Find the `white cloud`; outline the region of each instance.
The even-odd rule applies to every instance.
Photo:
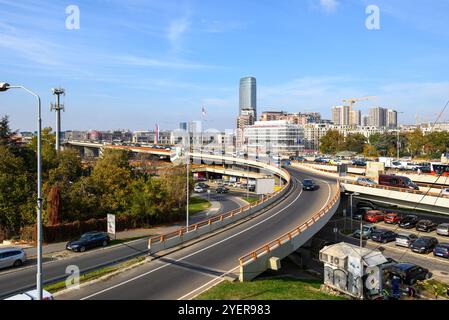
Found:
[[[134,66],[147,67],[171,68],[174,69],[193,69],[210,68],[211,66],[206,65],[187,62],[179,62],[175,61],[161,60],[152,58],[142,57],[130,55],[126,56],[112,57],[118,63]]]
[[[187,16],[180,19],[172,20],[170,23],[167,33],[167,37],[170,42],[173,49],[175,50],[179,50],[181,46],[182,37],[188,30],[190,26],[191,22],[188,16]]]
[[[338,0],[320,0],[320,4],[321,8],[325,10],[328,13],[334,12],[339,4],[337,1]]]

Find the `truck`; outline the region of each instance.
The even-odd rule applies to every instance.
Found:
[[[387,157],[379,157],[379,162],[384,163],[386,168],[402,169],[403,166],[401,162],[393,158]]]

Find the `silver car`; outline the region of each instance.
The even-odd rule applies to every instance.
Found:
[[[443,223],[439,225],[438,226],[436,231],[438,235],[449,236],[449,223]]]
[[[409,247],[410,247],[411,243],[412,243],[419,238],[414,234],[403,233],[399,233],[396,238],[396,240],[395,242],[396,246]]]
[[[23,265],[25,263],[26,259],[26,254],[24,250],[23,249],[13,248],[6,248],[4,249],[0,249],[0,269],[4,268],[13,267],[19,267]]]

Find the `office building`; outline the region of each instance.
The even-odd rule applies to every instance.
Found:
[[[390,109],[388,110],[387,111],[387,126],[389,129],[393,129],[397,128],[398,124],[398,116],[397,111]]]
[[[243,115],[243,110],[253,110],[255,119],[257,119],[257,98],[256,79],[253,77],[245,77],[240,79],[239,100],[239,115]]]
[[[243,128],[243,136],[247,146],[249,155],[267,155],[267,152],[272,155],[297,155],[303,148],[304,130],[302,126],[283,120],[277,121],[257,121],[254,125]]]
[[[321,117],[320,113],[315,112],[307,113],[290,113],[282,111],[269,111],[267,112],[263,112],[260,118],[260,121],[273,121],[284,120],[292,122],[296,124],[304,125],[308,123],[318,123],[321,121]]]
[[[179,129],[185,131],[187,131],[188,127],[188,124],[186,122],[183,122],[179,123]]]

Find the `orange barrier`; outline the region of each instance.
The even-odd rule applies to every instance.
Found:
[[[276,247],[280,246],[284,243],[291,240],[295,236],[301,233],[317,221],[327,213],[334,205],[338,201],[340,197],[340,188],[337,182],[338,187],[337,192],[329,203],[322,209],[316,213],[308,220],[303,224],[297,227],[289,232],[274,240],[247,254],[239,259],[241,267],[246,261],[252,260],[256,260],[259,255],[264,253],[268,253]]]
[[[203,226],[212,224],[215,222],[222,221],[229,217],[233,217],[242,213],[250,209],[258,206],[278,195],[286,189],[290,185],[291,181],[289,173],[284,169],[282,170],[288,178],[287,183],[279,190],[253,203],[230,211],[218,216],[194,224],[187,227],[183,227],[173,232],[166,234],[154,237],[150,239],[150,245],[162,242],[167,240],[197,229]]]

